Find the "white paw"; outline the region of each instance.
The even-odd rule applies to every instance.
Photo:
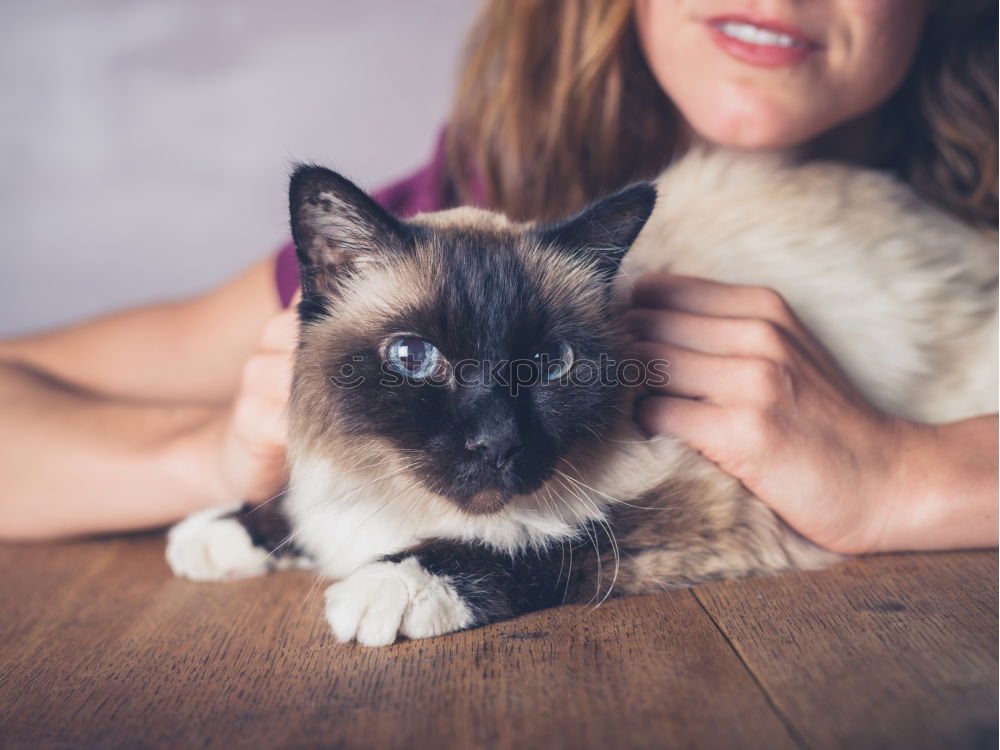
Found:
[[[266,550],[253,545],[251,538],[244,528],[236,519],[226,517],[241,506],[236,505],[219,508],[213,508],[195,513],[171,528],[167,537],[166,558],[175,575],[201,581],[232,579],[264,574],[268,571],[269,556]]]
[[[472,612],[446,578],[428,573],[412,556],[399,563],[383,562],[371,563],[360,568],[344,580],[329,587],[326,592],[326,616],[336,638],[345,643],[354,640],[369,647],[392,644],[400,634],[413,639],[432,637],[468,627],[474,622]]]

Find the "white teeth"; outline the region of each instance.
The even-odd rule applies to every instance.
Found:
[[[805,45],[787,34],[760,28],[748,23],[730,21],[719,24],[715,27],[727,36],[751,44],[766,46],[774,46],[786,48],[793,47],[800,47]]]

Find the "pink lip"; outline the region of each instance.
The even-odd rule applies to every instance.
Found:
[[[761,67],[788,67],[798,64],[820,46],[806,37],[800,29],[784,22],[754,18],[749,16],[736,14],[713,17],[707,20],[707,27],[715,43],[730,56],[742,62]],[[731,37],[721,32],[719,26],[727,22],[745,23],[767,30],[788,35],[799,44],[792,47],[782,47],[751,44]]]

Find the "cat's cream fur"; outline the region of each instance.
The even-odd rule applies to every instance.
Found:
[[[997,234],[971,228],[916,199],[909,189],[883,174],[827,163],[790,166],[779,157],[698,151],[687,156],[659,178],[656,209],[626,258],[617,284],[624,289],[643,271],[660,270],[776,289],[831,352],[863,395],[879,408],[916,421],[945,422],[997,411]],[[672,438],[643,439],[626,415],[600,445],[569,456],[577,485],[555,478],[533,495],[516,497],[496,515],[469,516],[408,477],[405,457],[374,441],[361,444],[310,426],[310,416],[323,408],[323,381],[310,382],[305,374],[292,407],[291,486],[286,505],[294,527],[293,542],[312,557],[320,571],[335,578],[368,576],[350,591],[373,591],[374,560],[432,538],[470,540],[510,552],[572,538],[583,519],[602,523],[612,510],[617,514],[618,550],[602,553],[595,593],[633,592],[791,568],[820,567],[839,558],[797,536],[737,482]],[[507,221],[485,211],[461,209],[417,218],[424,223],[496,227]],[[320,361],[312,358],[324,335],[319,327],[307,337],[296,372],[321,371]],[[370,287],[391,301],[401,270],[374,268]],[[343,633],[361,625],[344,621],[344,610],[363,611],[355,601],[327,614]],[[381,302],[370,297],[359,302],[348,325],[363,327],[366,307]],[[345,583],[331,588],[331,601],[344,602]],[[569,265],[560,278],[570,278],[575,270]],[[441,622],[461,621],[459,612]],[[422,636],[436,633],[425,623]]]
[[[715,152],[691,154],[659,178],[657,207],[626,258],[620,279],[625,285],[642,271],[660,270],[776,289],[832,352],[864,395],[882,409],[913,419],[940,423],[997,409],[996,284],[996,235],[975,230],[916,200],[907,188],[881,174],[828,163],[790,167],[776,157]],[[392,451],[337,445],[341,466],[363,466],[383,459],[389,463],[353,473],[338,473],[326,458],[332,448],[292,438],[292,489],[287,503],[303,547],[315,555],[325,573],[340,578],[374,555],[399,551],[422,539],[437,537],[476,539],[510,550],[568,535],[581,519],[600,518],[614,500],[677,492],[663,486],[685,485],[684,502],[701,509],[697,526],[733,526],[735,516],[761,532],[752,552],[708,565],[714,575],[821,564],[832,557],[802,542],[753,502],[748,503],[740,486],[669,437],[645,441],[628,420],[623,420],[600,457],[586,462],[581,480],[593,490],[574,489],[585,497],[566,506],[546,502],[545,491],[517,499],[496,516],[468,517],[448,502],[418,487],[405,473],[377,480],[402,464],[392,460]],[[495,226],[506,221],[486,211],[464,208],[425,216],[424,222]],[[398,271],[385,270],[387,286]]]
[[[997,234],[971,228],[916,199],[908,187],[881,173],[828,163],[785,166],[778,157],[725,153],[693,153],[659,178],[657,207],[625,261],[625,275],[634,278],[640,270],[663,270],[732,283],[759,285],[778,290],[810,331],[817,335],[868,399],[890,413],[921,421],[946,422],[997,410]]]

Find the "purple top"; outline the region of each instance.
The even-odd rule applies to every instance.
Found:
[[[375,200],[392,213],[404,218],[423,212],[429,212],[454,207],[457,202],[447,171],[444,133],[441,132],[435,150],[428,164],[410,176],[373,193]],[[277,254],[275,266],[275,282],[282,306],[287,308],[300,283],[298,262],[293,242],[288,242]],[[477,201],[483,204],[481,187],[474,183]]]

